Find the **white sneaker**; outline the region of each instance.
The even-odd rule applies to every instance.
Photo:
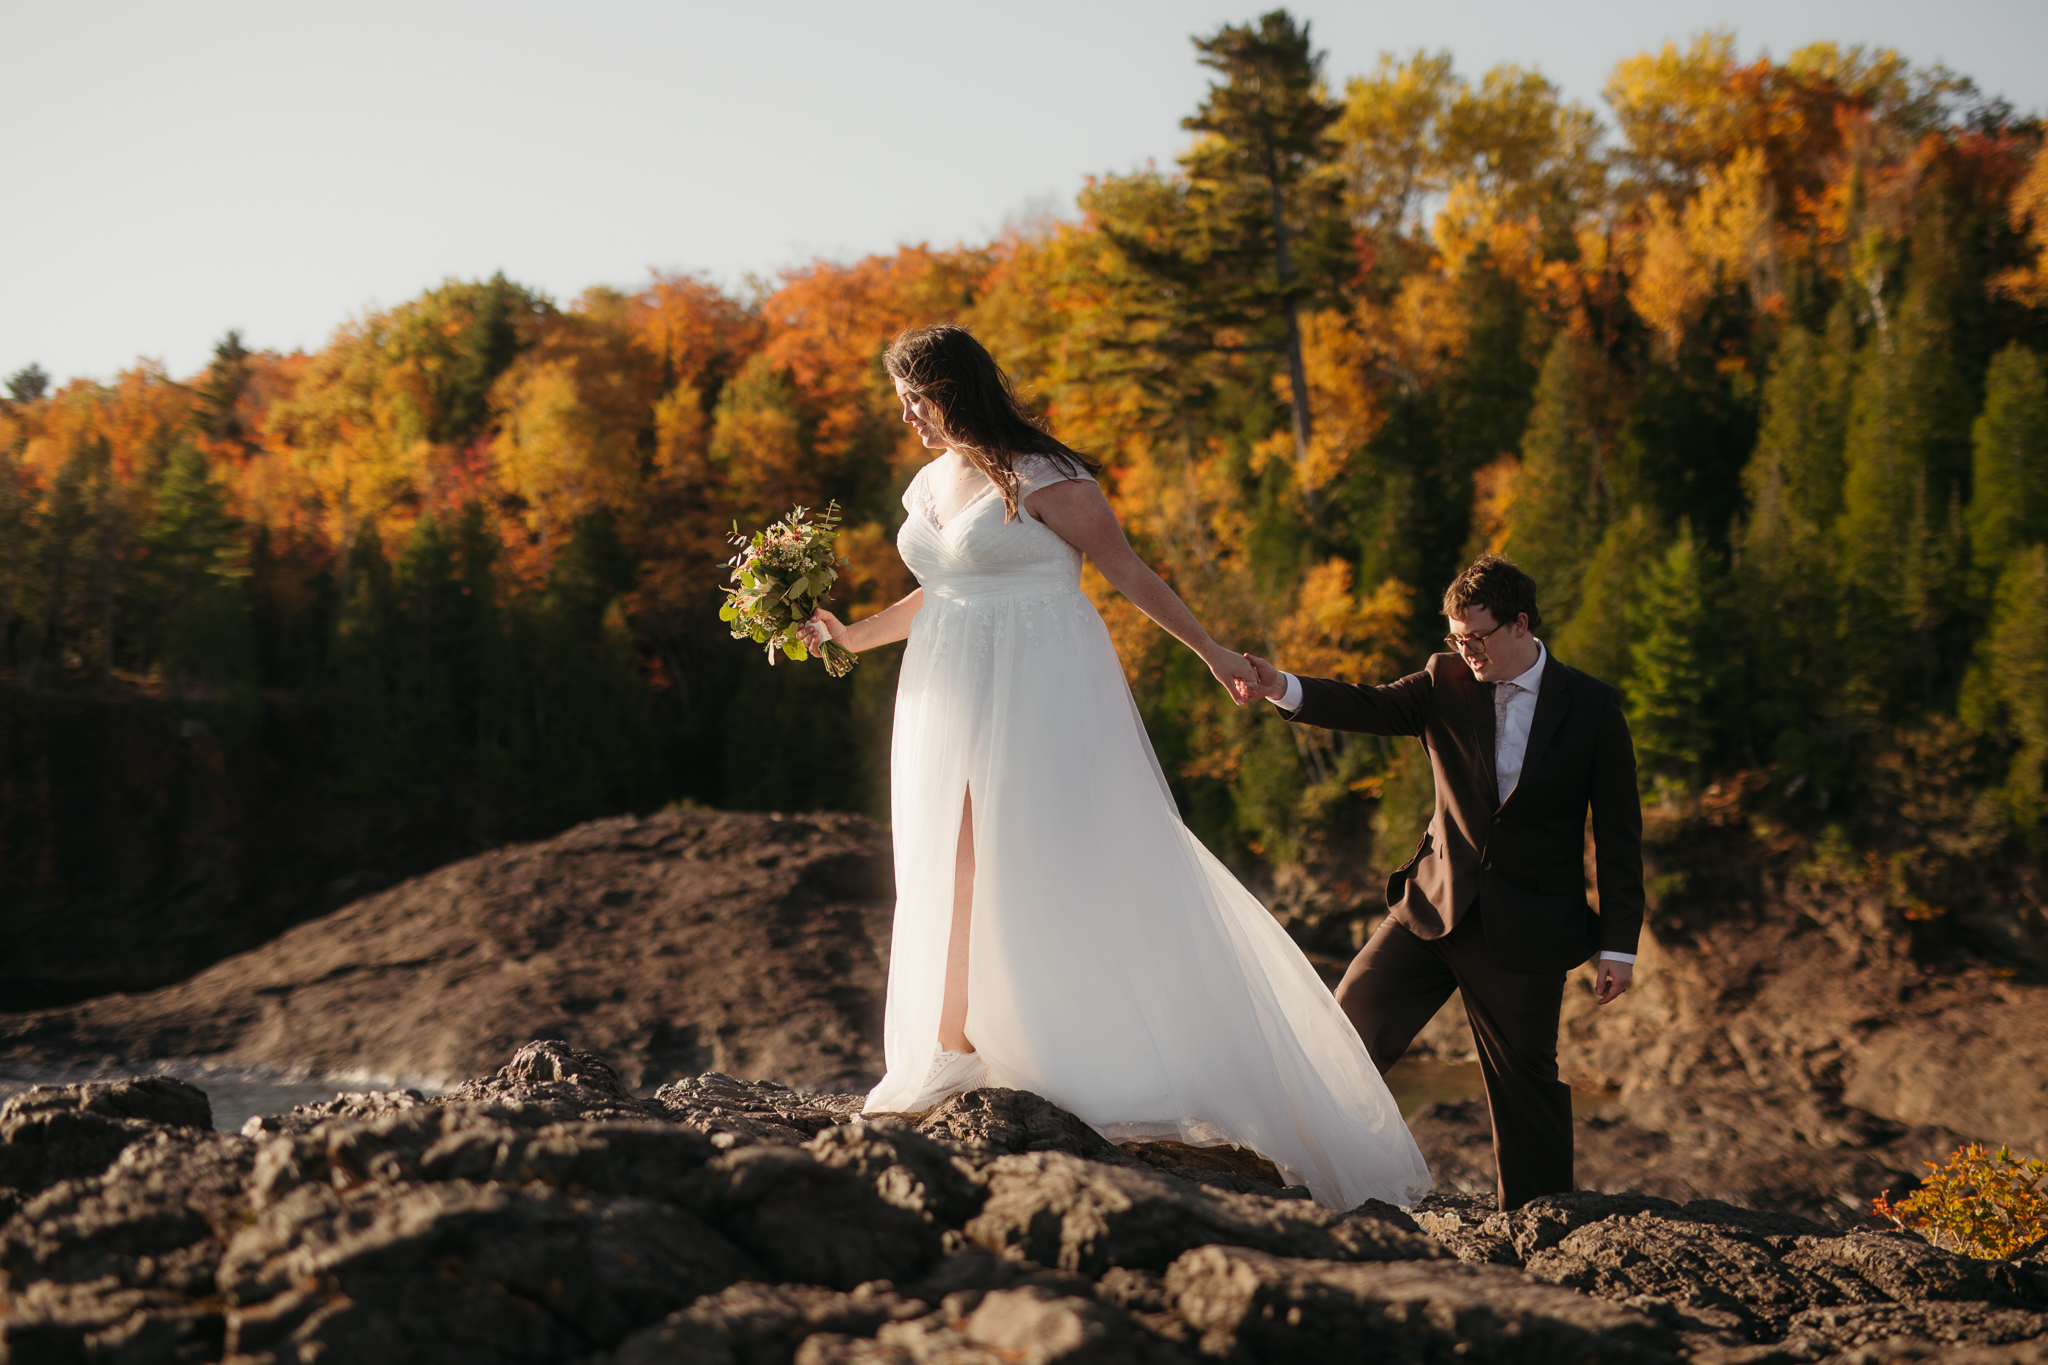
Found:
[[[988,1068],[979,1053],[943,1050],[935,1056],[918,1096],[903,1108],[905,1113],[922,1113],[965,1091],[975,1088],[985,1080]]]

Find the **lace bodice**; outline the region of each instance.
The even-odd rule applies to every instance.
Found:
[[[1066,474],[1050,457],[1034,454],[1019,458],[1017,469],[1023,480],[1017,517],[1004,521],[1003,501],[992,484],[941,525],[932,497],[928,464],[913,480],[903,498],[908,517],[898,537],[899,553],[930,596],[964,596],[990,592],[1026,591],[1043,586],[1075,587],[1079,582],[1080,552],[1021,506],[1023,499],[1047,485],[1075,478],[1093,480],[1084,470]]]

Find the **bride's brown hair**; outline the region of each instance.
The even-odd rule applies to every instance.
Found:
[[[909,329],[900,334],[883,355],[888,373],[933,406],[940,434],[994,483],[1004,500],[1006,522],[1016,517],[1022,480],[1014,468],[1018,455],[1048,455],[1064,473],[1099,473],[1100,465],[1056,439],[1018,397],[1010,378],[966,328],[951,323]]]

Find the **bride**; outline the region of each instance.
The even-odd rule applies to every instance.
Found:
[[[1198,655],[1243,705],[1250,665],[1213,641],[1173,591],[1134,555],[1094,478],[1098,466],[1051,437],[1022,407],[993,358],[963,327],[938,325],[903,333],[885,354],[906,422],[936,452],[909,485],[898,549],[921,586],[882,612],[850,624],[821,609],[805,629],[857,652],[906,639],[892,745],[894,855],[898,891],[885,1022],[886,1075],[867,1099],[867,1112],[920,1112],[965,1089],[992,1084],[1034,1091],[1073,1112],[1114,1141],[1157,1139],[1251,1147],[1327,1206],[1350,1209],[1370,1197],[1409,1205],[1430,1187],[1428,1170],[1363,1044],[1301,952],[1266,911],[1180,822],[1103,623],[1078,586],[1083,553],[1134,604]]]

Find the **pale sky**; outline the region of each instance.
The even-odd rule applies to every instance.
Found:
[[[6,168],[0,199],[0,376],[34,360],[57,377],[110,376],[145,355],[189,376],[230,326],[256,348],[312,348],[363,309],[397,304],[445,278],[505,274],[566,302],[594,283],[637,289],[654,269],[706,272],[728,286],[820,257],[842,261],[912,242],[984,241],[1012,214],[1069,209],[1085,175],[1171,163],[1205,82],[1187,38],[1259,12],[1210,0],[865,3],[393,0],[137,3],[5,1],[0,87]],[[1822,40],[1894,47],[1916,63],[1943,62],[2029,113],[2048,108],[2048,4],[2038,0],[1718,0],[1415,3],[1303,0],[1333,85],[1370,69],[1380,51],[1450,48],[1468,76],[1504,61],[1535,67],[1606,116],[1598,92],[1618,59],[1713,26],[1733,27],[1745,59]]]

